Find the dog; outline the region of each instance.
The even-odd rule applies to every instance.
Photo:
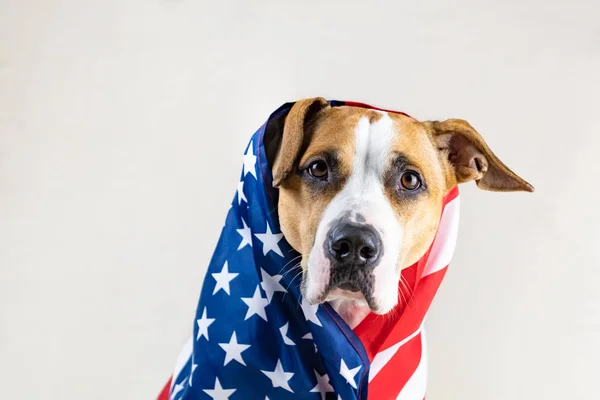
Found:
[[[398,287],[401,271],[421,258],[431,244],[438,227],[443,197],[456,185],[474,180],[480,189],[499,192],[514,191],[533,192],[533,187],[507,167],[491,150],[478,132],[466,121],[455,118],[444,121],[419,122],[406,115],[353,106],[331,107],[324,98],[311,98],[296,102],[283,121],[274,121],[268,129],[266,138],[274,185],[279,189],[278,206],[281,230],[287,240],[302,256],[302,294],[313,304],[329,302],[351,328],[356,327],[368,313],[387,314],[398,304]]]
[[[287,399],[368,399],[423,399],[426,391],[426,359],[423,320],[441,281],[454,246],[453,222],[458,212],[457,185],[474,180],[480,189],[495,191],[533,191],[533,187],[502,163],[470,124],[460,119],[420,122],[405,114],[380,110],[361,104],[312,98],[282,105],[252,137],[247,148],[240,182],[206,275],[196,313],[194,331],[180,355],[171,380],[158,399],[193,400],[200,398]],[[402,298],[402,283],[414,291],[411,299]]]

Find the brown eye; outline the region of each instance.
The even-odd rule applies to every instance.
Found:
[[[407,171],[402,174],[400,181],[401,188],[400,189],[404,190],[413,191],[418,189],[421,185],[421,180],[419,176],[416,172],[412,171]]]
[[[318,160],[310,164],[307,170],[309,174],[310,175],[315,178],[320,179],[326,179],[328,175],[328,169],[327,164],[323,161]]]

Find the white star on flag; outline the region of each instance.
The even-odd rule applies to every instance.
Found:
[[[248,310],[244,320],[248,319],[252,316],[256,314],[258,315],[266,321],[268,320],[266,315],[265,308],[268,304],[268,300],[262,297],[258,284],[254,293],[253,297],[249,298],[241,298],[248,306]]]
[[[272,251],[279,255],[283,258],[283,254],[281,250],[278,245],[278,243],[283,237],[283,233],[274,234],[271,230],[269,225],[267,221],[266,233],[262,234],[254,234],[263,244],[263,255],[267,255],[268,251]]]
[[[191,373],[190,372],[189,382],[188,382],[190,387],[192,387],[192,380],[195,369],[198,367],[198,364],[192,364]]]
[[[231,395],[237,390],[235,389],[223,389],[217,377],[215,382],[215,386],[214,389],[203,389],[204,392],[208,395],[214,400],[228,400]]]
[[[314,371],[317,381],[317,385],[309,392],[316,392],[321,394],[321,396],[322,400],[325,400],[327,391],[328,392],[334,392],[334,390],[330,383],[329,379],[327,374],[322,375],[324,376],[319,375],[317,371]]]
[[[234,360],[238,361],[242,365],[246,366],[246,365],[242,357],[241,353],[251,347],[250,345],[240,344],[238,343],[235,330],[232,335],[229,343],[219,343],[219,345],[226,353],[224,363],[225,367],[230,361]]]
[[[319,326],[322,326],[321,322],[316,314],[319,306],[310,304],[303,296],[302,300],[301,305],[304,315],[307,320],[312,322]]]
[[[229,273],[227,261],[225,261],[224,265],[220,273],[211,273],[212,277],[214,278],[216,282],[214,290],[213,295],[217,293],[220,290],[224,290],[229,296],[230,292],[230,283],[233,279],[239,275],[238,273]]]
[[[268,302],[270,303],[272,299],[274,292],[286,292],[285,288],[280,284],[280,280],[282,279],[282,275],[276,275],[270,276],[265,270],[261,268],[261,276],[262,280],[261,285],[262,288],[265,292]]]
[[[197,340],[201,339],[200,338],[200,337],[205,336],[207,341],[209,340],[208,331],[208,327],[216,320],[213,318],[207,318],[207,311],[206,307],[205,307],[201,318],[197,320],[198,329]]]
[[[256,162],[257,158],[253,152],[253,142],[251,141],[249,145],[248,149],[246,153],[243,157],[243,165],[244,177],[249,173],[254,176],[255,180],[257,178],[256,171]]]
[[[346,379],[347,383],[349,383],[354,389],[358,389],[355,381],[355,377],[358,372],[358,371],[363,367],[359,365],[359,366],[352,369],[349,369],[345,363],[343,359],[341,359],[340,375]]]
[[[280,332],[284,342],[286,345],[290,345],[295,346],[295,344],[287,335],[288,330],[289,326],[289,322],[288,322],[280,328],[279,329]]]
[[[173,389],[172,394],[171,392],[170,399],[172,400],[176,397],[178,393],[184,389],[184,385],[182,384],[176,384]]]
[[[252,246],[252,241],[251,230],[247,225],[243,218],[241,218],[242,220],[243,228],[239,229],[236,229],[237,233],[242,237],[242,240],[237,250],[241,250],[243,248],[248,244],[251,248]]]
[[[243,191],[244,181],[240,181],[238,184],[237,192],[238,196],[238,205],[240,205],[242,201],[246,202],[247,204],[247,199]]]
[[[283,368],[280,360],[278,360],[274,371],[267,371],[261,370],[271,381],[274,388],[280,387],[292,393],[294,392],[289,385],[288,381],[289,381],[295,373],[284,372]]]

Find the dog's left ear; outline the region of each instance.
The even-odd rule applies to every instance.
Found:
[[[266,139],[267,157],[271,166],[273,178],[273,187],[279,187],[283,181],[287,178],[294,168],[303,146],[308,139],[306,134],[310,129],[310,125],[315,119],[317,114],[326,107],[328,106],[328,102],[322,98],[311,98],[298,101],[294,104],[285,118],[285,122],[279,121],[274,121],[272,129],[268,125]]]
[[[508,168],[491,150],[481,136],[468,122],[458,119],[451,119],[440,122],[436,121],[424,122],[425,126],[430,132],[440,151],[446,155],[454,173],[457,185],[475,179],[478,187],[485,190],[502,192],[519,191],[533,192],[535,188]]]

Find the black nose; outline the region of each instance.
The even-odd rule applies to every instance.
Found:
[[[327,252],[331,261],[339,265],[355,266],[361,266],[372,267],[376,265],[382,251],[382,243],[379,235],[370,225],[361,225],[348,223],[344,223],[333,228],[330,232],[328,238]]]

